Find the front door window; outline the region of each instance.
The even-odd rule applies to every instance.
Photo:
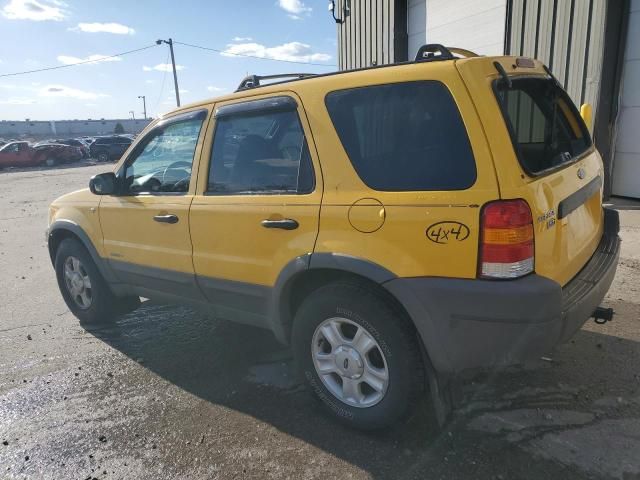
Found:
[[[194,155],[203,121],[203,116],[181,120],[156,129],[142,142],[141,147],[133,156],[132,160],[128,161],[124,173],[126,191],[131,194],[139,194],[184,193],[188,191],[191,178]]]

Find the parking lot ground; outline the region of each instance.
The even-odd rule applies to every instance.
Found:
[[[0,172],[0,478],[71,479],[293,478],[388,479],[640,479],[640,210],[635,202],[619,202],[622,224],[622,256],[615,282],[604,303],[617,311],[613,322],[600,326],[590,321],[570,342],[535,364],[477,377],[464,385],[464,403],[445,430],[437,430],[426,404],[416,417],[388,432],[365,434],[345,429],[324,415],[293,377],[289,352],[277,344],[267,332],[210,318],[185,308],[148,303],[108,327],[85,330],[69,312],[59,294],[45,243],[47,204],[61,194],[85,186],[90,176],[106,169],[104,165]]]

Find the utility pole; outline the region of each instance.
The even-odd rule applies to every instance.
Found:
[[[160,39],[155,42],[159,45],[164,43],[169,45],[172,64],[173,69],[174,83],[175,89],[176,101],[178,108],[180,105],[180,101],[178,84],[176,68],[174,53],[173,46],[173,42],[171,38],[167,39],[169,40],[164,40]]]
[[[144,119],[147,120],[146,105],[146,96],[142,95],[137,97],[140,99],[141,98],[143,102],[143,105]]]
[[[128,112],[132,115],[132,119],[135,120],[135,112],[133,111]]]

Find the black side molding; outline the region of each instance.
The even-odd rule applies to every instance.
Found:
[[[557,216],[559,220],[567,216],[579,207],[602,187],[602,180],[600,175],[592,180],[587,184],[560,202],[558,206],[558,211]]]

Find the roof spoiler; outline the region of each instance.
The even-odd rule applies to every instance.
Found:
[[[467,58],[479,56],[477,54],[469,50],[455,47],[446,47],[440,44],[425,44],[420,47],[416,55],[415,60],[416,62],[450,60],[457,58],[454,54]]]

